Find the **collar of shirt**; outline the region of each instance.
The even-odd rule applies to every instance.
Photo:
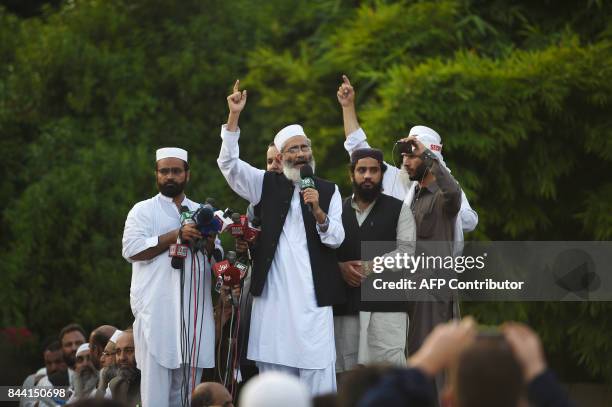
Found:
[[[422,187],[417,184],[415,192],[416,193],[414,194],[419,193],[419,189],[424,190],[422,189],[426,190],[431,193],[434,194],[439,190],[439,187],[435,181],[434,181],[425,186]],[[422,194],[425,191],[421,191]]]
[[[171,203],[176,206],[174,203],[173,198],[169,197],[166,196],[160,193],[158,193],[158,197],[159,199],[168,203]],[[186,195],[185,195],[180,205],[181,206],[185,205],[186,206],[187,206],[186,203],[187,198]]]
[[[354,193],[351,197],[351,207],[360,213],[366,213],[370,211],[377,201],[377,199],[375,200],[363,210],[360,209],[355,199],[355,195]]]

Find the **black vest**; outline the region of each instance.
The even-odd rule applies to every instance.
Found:
[[[355,210],[351,205],[351,197],[346,198],[343,203],[342,219],[346,237],[342,244],[337,251],[338,261],[342,262],[352,260],[373,260],[370,258],[366,259],[361,257],[361,241],[382,241],[397,242],[397,226],[403,202],[389,195],[381,194],[361,226],[357,222]],[[344,286],[347,293],[347,303],[334,306],[334,315],[347,315],[354,314],[360,311],[389,312],[400,312],[406,310],[406,305],[401,302],[380,301],[382,302],[361,301],[361,287],[350,287],[343,279]],[[373,253],[373,255],[383,255],[384,253]],[[392,272],[386,271],[383,274]]]
[[[255,296],[261,295],[266,282],[267,277],[289,209],[295,185],[283,175],[272,172],[265,172],[261,200],[255,207],[255,215],[261,219],[261,231],[256,243],[253,247],[253,255],[254,261],[251,280],[251,293]],[[302,216],[304,223],[308,250],[313,278],[316,297],[318,306],[327,306],[345,302],[345,291],[337,262],[336,255],[334,250],[322,244],[316,226],[316,220],[305,204],[301,201]],[[328,213],[331,199],[335,191],[335,184],[319,178],[315,177],[315,185],[319,193],[319,205],[324,212]]]

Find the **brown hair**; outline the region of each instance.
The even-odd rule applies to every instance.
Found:
[[[471,345],[462,352],[455,366],[451,371],[450,381],[459,407],[485,407],[489,406],[504,407],[516,407],[524,391],[524,383],[520,366],[505,339],[500,336],[489,336],[487,337],[480,337]]]

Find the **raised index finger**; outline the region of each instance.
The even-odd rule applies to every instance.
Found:
[[[347,76],[343,74],[342,77],[344,83],[350,86],[351,86],[351,84],[348,77]]]
[[[239,88],[239,79],[237,79],[233,87],[233,93],[238,92]]]

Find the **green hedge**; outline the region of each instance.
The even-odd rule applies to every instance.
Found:
[[[199,200],[212,196],[227,205],[246,206],[228,189],[216,166],[220,127],[227,115],[225,98],[237,77],[249,91],[249,102],[241,120],[243,157],[262,166],[264,149],[278,129],[287,123],[302,122],[313,143],[320,171],[349,191],[340,111],[335,94],[342,73],[348,74],[357,90],[360,119],[373,144],[389,153],[393,142],[415,124],[429,124],[443,136],[445,158],[480,216],[479,227],[467,239],[514,240],[603,240],[612,238],[612,117],[610,113],[612,89],[612,5],[602,1],[560,2],[448,0],[444,1],[360,2],[329,0],[303,1],[266,1],[75,0],[47,9],[38,17],[21,19],[0,8],[0,211],[0,248],[2,325],[27,327],[43,338],[74,319],[89,328],[102,323],[129,324],[130,266],[119,256],[124,218],[133,204],[154,194],[153,153],[160,146],[180,145],[191,151],[193,174],[189,195]],[[579,370],[578,380],[612,380],[610,303],[537,304],[468,304],[463,308],[491,325],[512,318],[530,322],[542,336],[552,359],[566,377]]]

